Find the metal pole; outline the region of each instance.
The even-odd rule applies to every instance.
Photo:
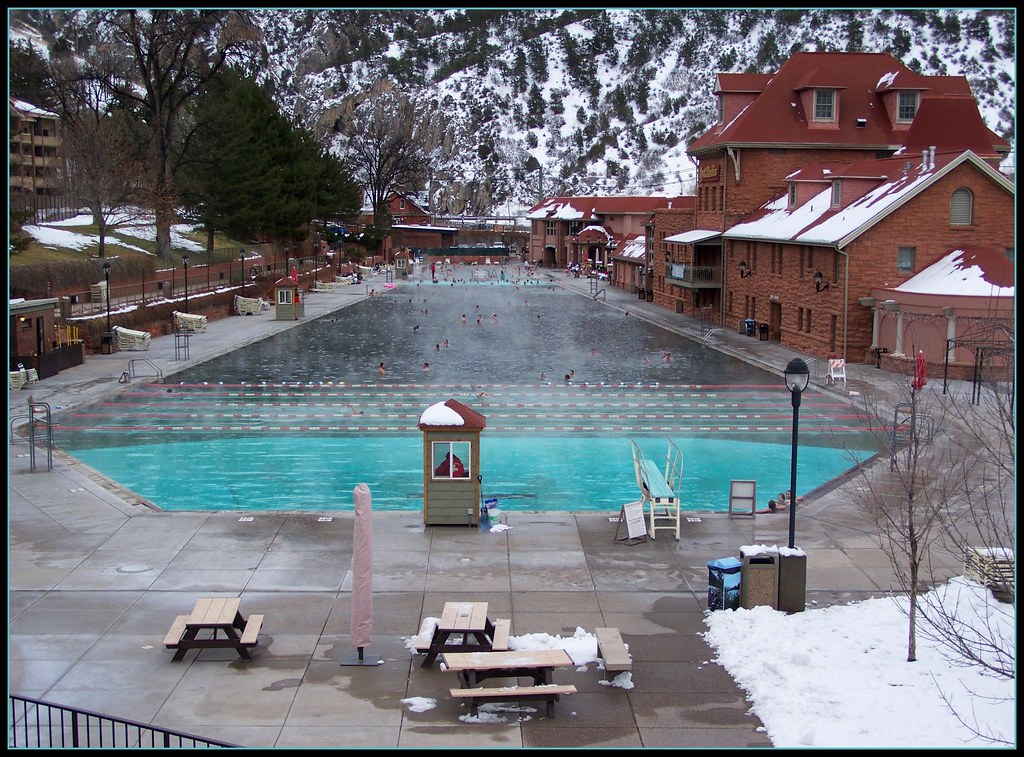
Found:
[[[188,257],[183,254],[182,259],[184,274],[184,309],[187,314],[189,312],[188,297]]]
[[[798,434],[798,421],[802,392],[792,388],[791,397],[793,410],[791,456],[790,496],[787,505],[789,509],[789,524],[788,545],[790,549],[794,549],[797,490],[796,486],[797,464]]]
[[[106,262],[103,267],[104,269],[106,300],[106,332],[109,334],[111,330],[110,317],[110,291],[109,278],[110,264]]]

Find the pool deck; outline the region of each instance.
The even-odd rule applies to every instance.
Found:
[[[57,452],[49,472],[45,447],[36,448],[36,472],[31,472],[28,444],[9,444],[9,692],[252,747],[491,748],[530,747],[771,747],[771,742],[741,689],[719,665],[703,639],[709,560],[737,555],[742,544],[786,545],[789,519],[786,513],[732,518],[722,513],[685,512],[680,542],[664,536],[631,546],[616,540],[615,513],[512,513],[506,531],[491,534],[474,528],[424,527],[420,513],[374,513],[373,642],[365,652],[383,657],[381,666],[341,667],[341,656],[350,655],[353,513],[183,513],[156,512],[99,474]],[[579,693],[561,698],[551,719],[535,704],[532,713],[504,713],[505,723],[465,723],[458,718],[469,711],[447,693],[458,682],[450,672],[424,668],[406,646],[424,616],[438,617],[445,600],[489,601],[492,616],[512,619],[512,636],[542,632],[570,637],[577,628],[617,627],[633,656],[632,689],[604,686],[596,665],[556,672],[555,683],[574,683]],[[886,555],[842,484],[808,494],[796,517],[796,544],[807,553],[807,609],[880,596],[894,584]],[[167,375],[302,323],[277,320],[269,313],[211,321],[206,332],[191,337],[189,360],[175,360],[174,336],[155,337],[148,351],[88,356],[84,364],[9,395],[9,420],[24,422],[29,394],[56,413],[112,395],[131,385],[118,382],[134,358],[139,382],[147,380],[154,365]],[[252,662],[242,662],[231,649],[190,652],[178,663],[161,643],[176,615],[187,613],[199,596],[240,596],[242,613],[266,616]],[[607,306],[699,339],[700,322],[604,285]],[[713,346],[780,375],[795,351],[730,331]],[[868,365],[848,365],[848,386],[814,388],[858,397],[883,394],[895,378]],[[383,279],[358,290],[307,296],[305,321],[360,300]],[[554,272],[554,280],[589,297],[590,282]],[[962,563],[952,555],[937,555],[951,576],[962,574]],[[418,713],[402,699],[433,698],[437,706]]]

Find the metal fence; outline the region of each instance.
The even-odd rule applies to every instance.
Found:
[[[28,697],[9,695],[10,706],[8,748],[41,749],[84,748],[231,748],[237,745],[124,719],[116,718],[85,710],[59,705]]]

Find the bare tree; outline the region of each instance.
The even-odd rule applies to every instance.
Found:
[[[412,102],[392,90],[374,92],[360,105],[353,110],[350,117],[338,125],[342,136],[341,152],[357,183],[361,185],[368,196],[373,213],[375,227],[383,232],[387,224],[387,201],[392,192],[409,190],[423,182],[427,171],[427,164],[421,144],[415,136],[418,117]]]
[[[117,226],[138,221],[149,215],[146,192],[146,163],[138,142],[132,134],[122,111],[108,111],[108,102],[98,85],[80,76],[76,63],[70,59],[58,59],[52,66],[50,79],[52,91],[61,111],[63,162],[62,177],[66,192],[77,199],[91,212],[99,237],[98,257],[105,257],[107,236]]]
[[[186,105],[222,67],[249,52],[256,37],[255,29],[247,22],[245,12],[234,10],[130,10],[102,11],[99,32],[109,33],[111,44],[102,47],[103,53],[90,61],[87,73],[119,107],[131,112],[145,125],[150,141],[153,209],[156,215],[156,251],[164,259],[170,258],[170,231],[177,202],[174,181],[179,156],[187,143],[187,135],[179,134],[180,118]]]
[[[861,469],[860,489],[852,494],[877,526],[899,587],[908,597],[908,662],[916,660],[916,640],[919,633],[935,643],[953,665],[980,667],[992,676],[1015,679],[1015,638],[1004,629],[1015,626],[1006,620],[1009,607],[990,594],[989,614],[977,620],[962,613],[957,591],[932,592],[923,601],[922,592],[951,578],[950,563],[962,565],[964,557],[971,549],[987,555],[1015,556],[1015,441],[1014,388],[1012,382],[1012,333],[1009,341],[1001,340],[1011,357],[981,373],[981,392],[969,397],[961,381],[946,389],[935,379],[925,390],[913,391],[908,376],[897,376],[894,381],[897,400],[890,413],[877,397],[866,402],[870,426],[883,429],[889,456]],[[1014,597],[1013,571],[985,578],[988,587],[1005,599]],[[976,723],[963,722],[980,738],[997,744],[999,737],[980,731]]]

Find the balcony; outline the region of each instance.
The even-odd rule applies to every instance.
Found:
[[[671,263],[666,270],[666,282],[691,289],[722,288],[722,266],[707,266],[678,263]]]

